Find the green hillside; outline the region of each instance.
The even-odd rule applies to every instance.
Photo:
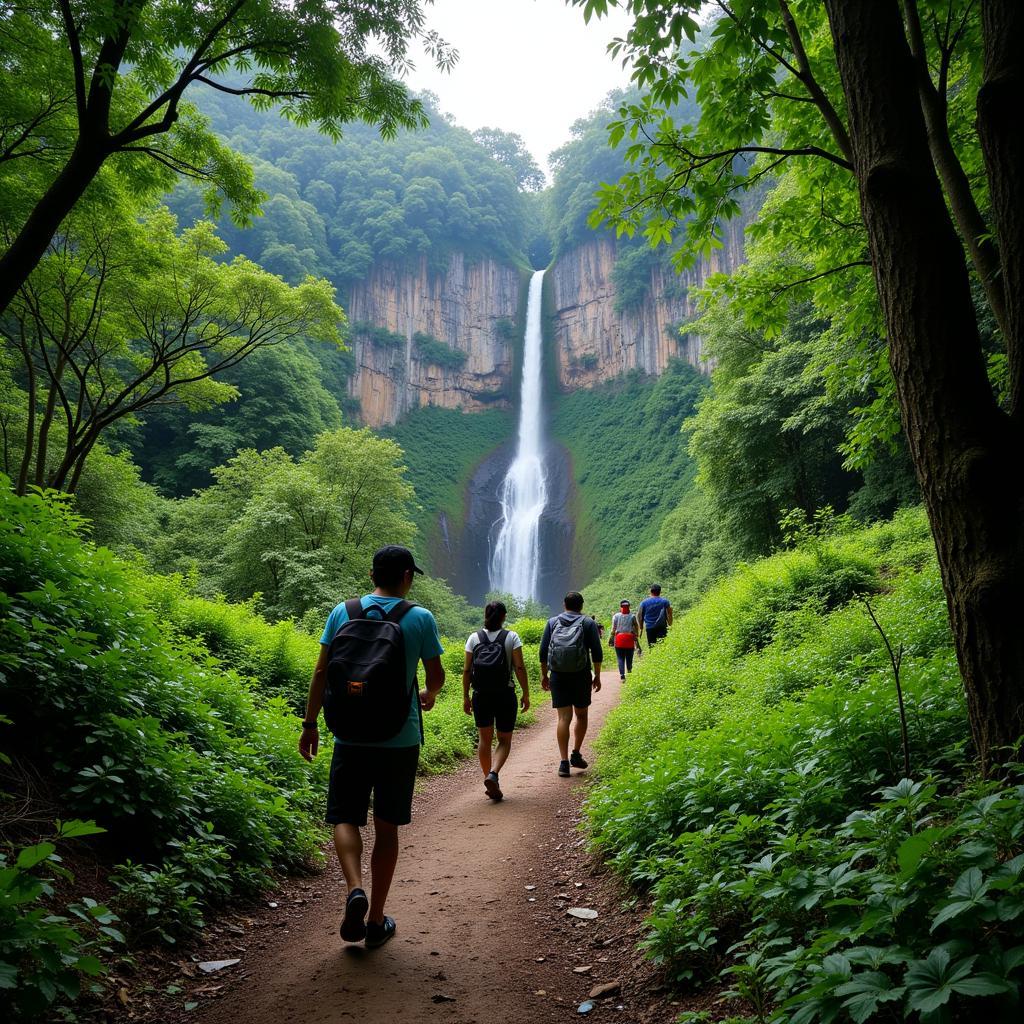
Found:
[[[680,501],[693,480],[694,466],[680,432],[681,424],[692,414],[707,383],[696,370],[681,361],[674,361],[660,378],[649,378],[635,371],[592,390],[580,390],[555,397],[550,429],[553,437],[569,449],[579,496],[574,563],[585,578],[590,578],[618,563],[626,553],[654,541],[664,515]]]
[[[439,546],[441,542],[441,515],[447,519],[450,534],[458,537],[463,520],[464,496],[467,483],[475,467],[499,445],[508,440],[514,433],[514,415],[511,410],[493,409],[473,413],[428,406],[409,412],[398,424],[381,431],[402,446],[409,480],[416,492],[416,507],[412,515],[429,564],[443,561]]]

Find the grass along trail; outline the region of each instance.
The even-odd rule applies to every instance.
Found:
[[[496,805],[485,798],[476,761],[447,776],[426,780],[414,803],[413,823],[402,831],[402,851],[387,910],[397,920],[397,936],[379,951],[344,945],[337,934],[345,886],[333,856],[323,876],[300,888],[311,897],[281,898],[276,920],[261,921],[228,951],[211,944],[199,959],[241,956],[241,963],[212,975],[199,975],[189,997],[201,1005],[181,1018],[211,1024],[276,1024],[297,1019],[307,1024],[358,1020],[440,1021],[465,1024],[503,1018],[503,1024],[541,1024],[568,1019],[593,987],[616,976],[615,960],[636,960],[631,934],[639,915],[622,910],[619,892],[607,879],[593,879],[577,828],[579,797],[588,772],[574,772],[572,781],[558,778],[553,716],[548,695],[537,691],[538,723],[518,735],[501,779],[506,800]],[[595,698],[584,754],[592,758],[592,743],[608,710],[619,700],[619,682],[614,668],[603,672],[603,689]],[[600,920],[582,923],[565,915],[569,905],[593,906],[603,890]],[[591,1018],[640,1019],[609,1002],[598,1003]]]

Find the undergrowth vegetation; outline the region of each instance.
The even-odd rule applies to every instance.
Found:
[[[594,843],[652,902],[647,949],[679,983],[689,986],[726,986],[725,1003],[738,1020],[803,1024],[821,1021],[1015,1019],[1024,964],[1024,778],[982,781],[971,771],[965,706],[945,614],[944,599],[924,516],[917,510],[867,529],[804,535],[795,549],[740,568],[677,621],[669,636],[640,662],[600,741],[600,783],[589,799],[589,826]],[[907,710],[907,747],[904,751],[892,666],[866,601],[901,658],[900,679]],[[690,1021],[719,1019],[717,1014],[689,1014]]]
[[[270,624],[248,607],[195,596],[184,578],[154,576],[81,538],[83,523],[68,500],[49,495],[13,496],[7,478],[0,478],[0,696],[5,714],[0,718],[0,803],[4,804],[5,846],[0,851],[0,995],[16,1013],[30,1015],[78,992],[84,979],[103,974],[103,960],[125,940],[132,947],[175,940],[202,927],[208,911],[234,896],[258,893],[282,871],[304,870],[318,861],[326,833],[321,824],[330,757],[329,734],[311,766],[297,752],[298,717],[320,644],[289,621]],[[474,750],[476,730],[462,708],[461,679],[464,638],[444,642],[448,683],[425,720],[421,772],[440,772]],[[78,895],[48,835],[13,812],[30,786],[45,787],[30,797],[70,820],[56,829],[60,840],[89,836],[85,857],[97,860],[110,885],[109,908]],[[19,991],[16,1004],[2,995],[13,986]],[[536,648],[526,652],[536,677]]]

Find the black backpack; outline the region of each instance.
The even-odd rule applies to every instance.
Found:
[[[475,690],[487,692],[499,692],[509,684],[510,676],[505,644],[509,631],[502,629],[494,640],[489,640],[486,631],[482,630],[478,633],[479,642],[472,652],[471,673],[472,685]]]
[[[405,644],[399,620],[415,605],[407,601],[400,601],[387,613],[376,606],[377,617],[370,617],[358,597],[344,603],[349,618],[338,630],[329,646],[323,707],[326,726],[338,738],[352,742],[379,742],[393,738],[401,730],[409,715],[413,693],[406,681]]]

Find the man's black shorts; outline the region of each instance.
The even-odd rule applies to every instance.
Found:
[[[409,824],[420,746],[389,748],[335,744],[330,772],[325,820],[330,824],[344,823],[359,826],[365,826],[372,793],[374,816],[397,826]]]
[[[508,686],[501,691],[482,692],[474,689],[472,696],[472,703],[476,728],[488,728],[496,725],[498,733],[514,731],[518,708],[517,696],[514,687]]]
[[[576,707],[588,707],[592,702],[592,687],[593,673],[589,671],[566,673],[560,673],[552,671],[549,675],[553,709],[571,706]]]
[[[667,636],[667,623],[662,621],[660,625],[648,628],[646,632],[647,636],[648,645],[652,645],[659,642]]]

